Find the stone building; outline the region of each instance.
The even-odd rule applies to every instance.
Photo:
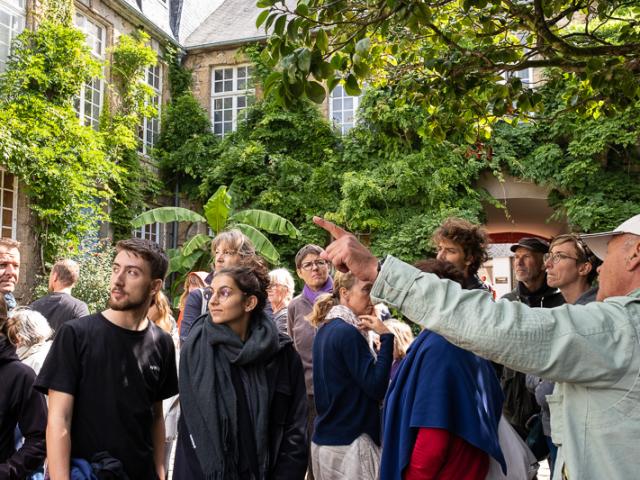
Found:
[[[147,81],[156,93],[152,100],[161,112],[169,97],[167,66],[163,61],[166,48],[170,45],[182,52],[184,65],[193,71],[193,93],[208,113],[214,133],[221,136],[235,129],[245,109],[256,95],[251,66],[239,50],[245,44],[267,40],[265,31],[254,26],[259,13],[255,0],[75,0],[75,25],[83,31],[94,55],[101,60],[107,60],[109,47],[114,45],[120,35],[142,30],[150,35],[152,48],[158,53],[158,65],[147,70]],[[479,186],[488,190],[495,198],[508,205],[509,216],[491,205],[487,205],[488,229],[497,243],[508,244],[525,235],[537,235],[548,238],[565,230],[567,225],[544,222],[549,215],[546,192],[539,187],[510,178],[503,184],[492,177],[483,177]],[[25,304],[41,268],[28,200],[15,176],[0,167],[0,234],[22,241],[23,260],[22,276],[17,292],[19,301]],[[12,39],[25,28],[32,28],[36,22],[37,0],[0,0],[0,73],[4,70]],[[98,122],[111,72],[105,71],[103,79],[96,78],[84,85],[76,102],[76,109],[80,123],[98,128]],[[347,95],[342,87],[338,85],[320,108],[338,130],[345,134],[355,124],[359,98]],[[140,154],[145,161],[160,132],[160,116],[144,120],[140,128]],[[178,239],[172,237],[172,228],[157,223],[134,231],[136,236],[152,239],[167,247],[176,245]],[[496,256],[486,268],[490,280],[511,283],[510,259]],[[525,83],[537,80],[533,69],[516,73]],[[180,198],[166,198],[166,204],[180,205]],[[500,255],[509,248],[497,248],[496,253]],[[156,168],[147,161],[152,172]]]

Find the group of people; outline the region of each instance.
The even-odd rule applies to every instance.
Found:
[[[163,479],[171,469],[174,480],[223,479],[531,479],[538,459],[549,457],[555,479],[634,478],[638,465],[633,446],[640,424],[640,214],[605,235],[560,235],[549,243],[536,237],[524,238],[512,246],[517,287],[498,302],[477,274],[487,257],[488,237],[483,227],[455,218],[447,219],[433,235],[436,257],[408,265],[393,257],[378,260],[353,235],[318,217],[313,220],[335,239],[326,249],[311,244],[301,247],[295,258],[296,273],[304,287],[295,297],[293,276],[285,269],[270,271],[247,237],[237,230],[224,231],[212,241],[213,271],[188,274],[177,323],[161,293],[168,266],[167,256],[155,243],[137,238],[118,242],[111,275],[109,308],[101,313],[59,316],[38,306],[56,304],[55,297],[33,303],[31,311],[15,306],[12,295],[20,267],[18,243],[1,238],[0,244],[0,368],[4,386],[0,391],[0,479],[35,478],[44,464],[51,480],[84,478]],[[19,361],[31,336],[48,345],[32,367]],[[383,302],[424,328],[414,341],[408,325],[391,318]],[[37,312],[46,321],[33,329],[20,316]],[[71,283],[54,268],[65,289],[62,303],[69,303]],[[50,281],[51,298],[56,296],[55,282]]]

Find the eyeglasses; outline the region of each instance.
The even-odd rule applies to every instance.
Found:
[[[287,291],[289,287],[283,284],[277,283],[271,283],[267,289],[269,292],[269,290],[273,290],[277,287],[281,287],[287,289]]]
[[[324,260],[320,259],[313,261],[305,262],[301,264],[301,269],[307,271],[312,270],[314,266],[319,267],[317,268],[322,268],[328,265],[328,262]]]
[[[215,254],[216,258],[218,256],[222,256],[226,257],[229,256],[233,256],[237,254],[239,252],[236,250],[215,250],[214,254]]]
[[[227,287],[221,287],[219,290],[212,292],[212,294],[209,301],[211,302],[216,297],[219,303],[225,303],[234,293],[234,289]],[[245,295],[244,291],[239,293],[242,295]]]
[[[561,260],[565,259],[569,259],[573,260],[578,261],[578,258],[569,256],[563,253],[557,252],[559,253],[547,253],[543,255],[543,259],[544,263],[551,261],[551,263],[555,265],[559,263]]]

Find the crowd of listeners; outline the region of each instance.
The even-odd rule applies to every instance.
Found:
[[[540,461],[549,461],[554,479],[634,479],[640,464],[635,445],[640,427],[640,214],[610,232],[588,235],[562,234],[550,240],[527,236],[511,246],[516,287],[500,299],[477,272],[488,259],[489,236],[483,227],[454,217],[446,220],[432,235],[437,256],[409,265],[391,256],[379,260],[350,233],[320,218],[313,220],[334,238],[326,248],[305,244],[295,256],[295,272],[303,288],[296,296],[294,278],[284,267],[270,271],[248,238],[238,230],[223,231],[212,240],[213,267],[210,272],[190,272],[185,279],[176,319],[162,288],[169,260],[157,243],[139,239],[119,241],[113,262],[108,309],[92,314],[71,292],[80,272],[76,263],[65,259],[53,265],[47,295],[26,306],[18,306],[13,295],[20,269],[20,245],[11,239],[0,238],[0,479],[165,479],[187,480],[348,479],[510,479],[534,479]]]

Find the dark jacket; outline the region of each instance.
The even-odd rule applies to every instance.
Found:
[[[21,362],[16,354],[15,348],[4,335],[0,334],[0,480],[21,480],[27,478],[27,475],[43,465],[45,456],[45,432],[47,420],[47,408],[44,396],[33,389],[33,384],[36,377],[35,372],[29,367]],[[15,432],[17,425],[25,439],[24,444],[17,452],[15,448]]]
[[[306,431],[307,413],[307,404],[303,370],[301,360],[288,336],[280,334],[281,348],[272,358],[266,366],[266,372],[270,397],[269,412],[269,472],[267,480],[301,480],[305,478],[308,462],[308,455]],[[179,436],[178,445],[185,447],[176,449],[176,468],[180,465],[187,466],[189,471],[174,469],[173,478],[177,480],[197,480],[204,479],[195,450],[190,447],[189,433],[182,418],[179,425]],[[178,463],[177,456],[183,456]],[[246,432],[252,436],[254,432]]]
[[[531,417],[541,411],[534,394],[529,391],[526,384],[526,374],[501,366],[498,368],[500,381],[505,398],[503,409],[504,416],[524,440],[529,433],[528,422]],[[502,299],[520,302],[534,308],[551,308],[561,306],[566,302],[559,289],[547,286],[546,279],[541,288],[531,293],[523,283],[519,282],[513,291],[503,296]]]
[[[506,294],[500,298],[512,301],[518,301],[532,307],[552,308],[563,305],[565,302],[564,298],[559,290],[548,286],[545,278],[545,281],[541,288],[534,292],[530,292],[522,282],[518,282],[517,286],[511,292]]]

